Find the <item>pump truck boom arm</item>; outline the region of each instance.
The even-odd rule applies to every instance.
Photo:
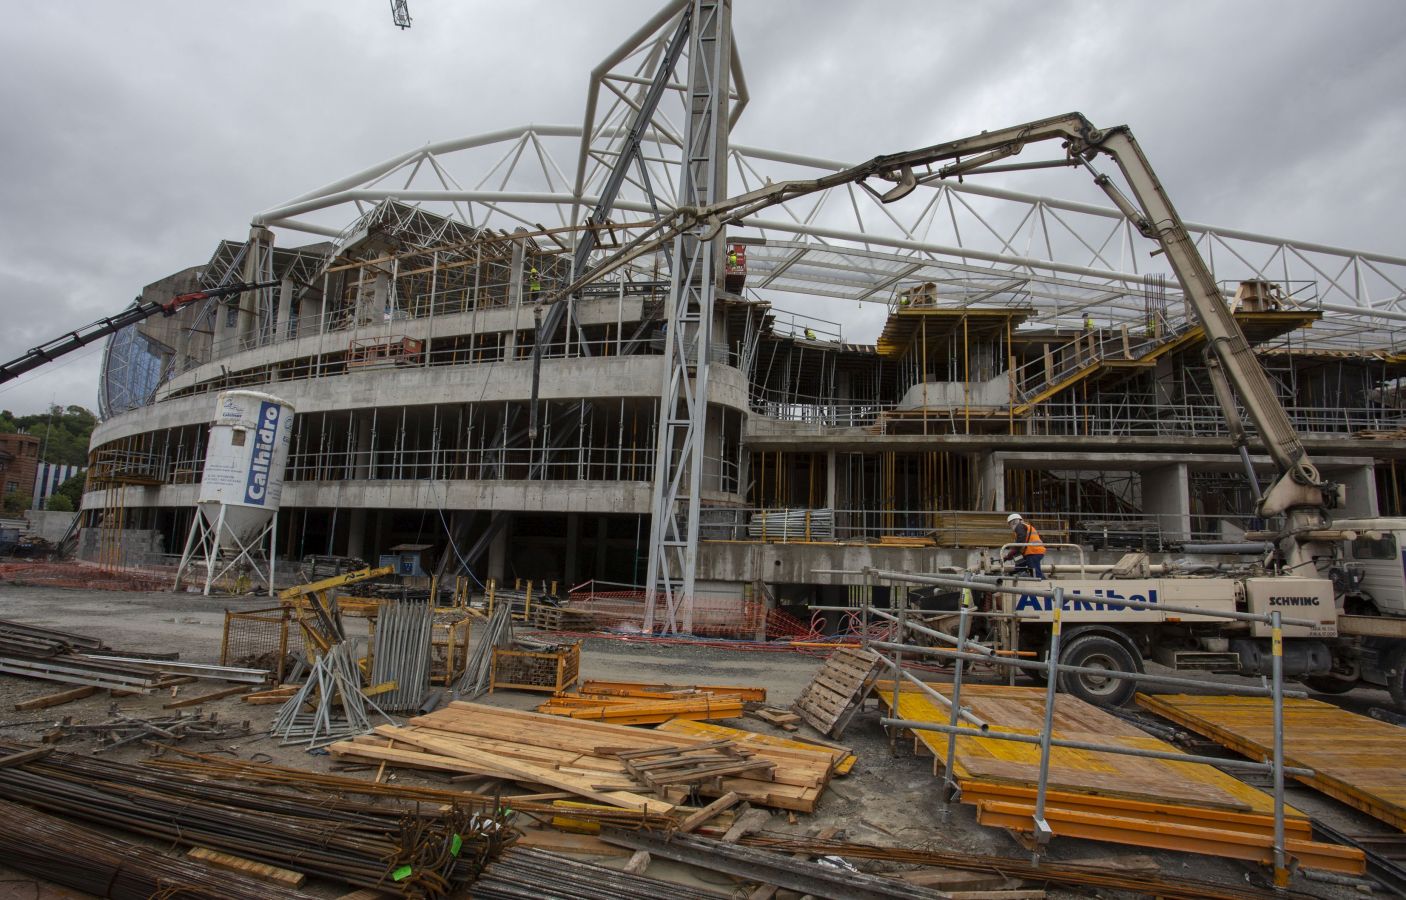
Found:
[[[747,217],[784,201],[871,178],[893,182],[895,186],[881,195],[869,188],[883,203],[901,199],[919,185],[954,177],[1028,169],[1083,166],[1093,172],[1095,182],[1143,235],[1159,244],[1204,332],[1213,357],[1218,398],[1232,427],[1239,424],[1236,400],[1244,407],[1279,472],[1274,484],[1259,499],[1256,513],[1263,517],[1286,514],[1285,535],[1296,535],[1299,543],[1324,536],[1328,510],[1337,504],[1337,487],[1323,481],[1300,439],[1180,217],[1127,126],[1099,129],[1077,112],[989,132],[951,142],[885,156],[814,179],[774,183],[703,208],[683,207],[637,236],[599,266],[550,298],[555,303],[592,281],[665,244],[682,231],[695,230],[703,240],[715,237],[728,223],[745,223]],[[1024,163],[1001,163],[1034,143],[1062,141],[1065,157]],[[1101,153],[1114,159],[1134,199],[1126,197],[1109,176],[1097,172],[1091,164]],[[1246,460],[1244,430],[1235,426],[1235,440]],[[1288,554],[1293,565],[1310,555],[1302,549]]]
[[[278,280],[253,283],[243,283],[176,295],[165,302],[153,301],[137,304],[112,317],[104,318],[47,342],[0,366],[0,383],[8,382],[59,357],[157,314],[169,316],[190,303],[207,299],[223,297],[278,285]]]

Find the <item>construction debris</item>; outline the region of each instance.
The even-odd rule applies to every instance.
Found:
[[[832,760],[831,775],[847,775],[857,762],[857,757],[847,748],[836,746],[818,746],[803,740],[783,738],[705,722],[685,720],[673,720],[657,727],[654,732],[688,735],[704,739],[726,739],[745,746],[757,744],[820,753],[828,753]]]
[[[87,724],[74,723],[68,716],[42,736],[45,743],[57,743],[67,738],[96,735],[99,739],[96,752],[104,752],[142,740],[156,740],[166,742],[181,742],[188,738],[211,740],[246,735],[251,731],[248,719],[237,723],[220,722],[216,714],[185,714],[148,718],[143,718],[120,713],[115,702],[109,709],[110,720],[101,723]]]

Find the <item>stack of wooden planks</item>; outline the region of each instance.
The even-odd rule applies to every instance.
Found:
[[[339,742],[328,748],[335,756],[344,759],[491,777],[568,792],[589,801],[629,809],[668,813],[674,804],[650,795],[648,787],[633,781],[618,753],[636,750],[709,745],[719,738],[559,717],[457,701],[431,714],[410,719],[406,727],[379,726],[373,734]],[[753,759],[773,763],[772,768],[735,774],[699,784],[699,794],[715,797],[733,793],[752,804],[800,812],[812,812],[834,769],[836,751],[822,747],[799,747],[757,742],[744,744]],[[663,728],[695,723],[671,723]]]
[[[608,722],[625,725],[657,724],[675,719],[714,720],[733,718],[743,714],[743,702],[735,698],[702,695],[696,698],[647,699],[624,697],[594,697],[564,693],[555,695],[537,707],[538,712],[551,715]]]
[[[837,745],[819,745],[803,741],[784,738],[698,721],[676,720],[657,727],[656,732],[691,735],[705,739],[726,739],[744,745],[763,744],[771,746],[817,752],[829,752],[831,759],[831,771],[833,775],[843,776],[848,774],[857,762],[857,756],[848,748]]]
[[[736,697],[744,701],[764,703],[767,698],[766,688],[761,687],[734,685],[677,685],[661,683],[631,682],[614,682],[598,680],[587,680],[580,685],[579,692],[584,695],[634,697],[661,699],[696,696],[702,694],[717,696]]]
[[[841,648],[832,653],[809,683],[802,690],[793,706],[794,711],[808,724],[823,734],[840,737],[872,687],[880,664],[880,656],[873,650],[857,648]]]
[[[1285,766],[1314,769],[1313,776],[1296,776],[1301,782],[1394,826],[1406,831],[1406,773],[1401,766],[1406,754],[1406,729],[1352,713],[1325,702],[1309,699],[1284,699]],[[1137,695],[1139,705],[1255,760],[1268,758],[1273,748],[1273,710],[1270,698],[1230,696]]]
[[[1272,862],[1273,798],[1208,765],[1055,747],[1051,750],[1046,819],[1055,835],[1222,856],[1268,864]],[[1039,770],[1039,745],[964,735],[957,738],[954,766],[962,801],[977,806],[978,822],[1019,832],[1031,832]],[[965,684],[961,697],[964,706],[995,729],[1037,736],[1043,727],[1045,689]],[[1169,752],[1180,752],[1118,718],[1068,695],[1059,695],[1056,700],[1054,733],[1064,739]],[[1302,812],[1286,809],[1287,850],[1305,867],[1360,875],[1365,867],[1361,851],[1312,841],[1310,822]],[[897,718],[947,724],[950,713],[914,686],[905,684],[897,695]],[[913,731],[915,753],[932,753],[935,776],[945,763],[948,736],[935,731]],[[883,681],[877,687],[886,704],[894,703],[893,682]]]

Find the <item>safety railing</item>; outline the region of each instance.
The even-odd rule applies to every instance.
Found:
[[[1060,662],[1063,613],[1070,611],[1064,587],[1053,581],[1050,591],[1029,585],[997,584],[994,578],[967,573],[964,578],[914,574],[866,567],[859,572],[871,589],[875,582],[934,586],[962,592],[956,636],[910,620],[906,590],[892,590],[892,611],[874,608],[867,598],[862,607],[864,646],[879,650],[882,663],[895,677],[892,699],[881,724],[888,728],[947,734],[943,795],[948,802],[960,796],[961,787],[955,773],[956,739],[961,736],[1039,745],[1039,763],[1031,830],[1041,848],[1055,835],[1046,818],[1051,749],[1055,747],[1188,763],[1198,763],[1271,775],[1273,787],[1273,825],[1272,854],[1275,885],[1287,887],[1291,872],[1285,837],[1284,775],[1311,776],[1313,770],[1286,767],[1284,759],[1284,698],[1307,698],[1306,692],[1284,688],[1282,648],[1283,625],[1318,626],[1317,621],[1286,617],[1276,610],[1263,614],[1120,599],[1099,598],[1105,605],[1268,625],[1271,633],[1271,675],[1268,685],[1258,686],[1074,665]],[[1223,758],[1055,737],[1054,728],[1055,702],[1063,675],[1083,675],[1151,684],[1204,689],[1209,683],[1226,693],[1271,699],[1273,710],[1273,750],[1269,762]],[[965,665],[975,663],[1037,673],[1045,678],[1042,728],[1036,735],[995,730],[961,704]],[[1048,650],[1043,661],[1004,655],[1003,649],[970,639],[970,622],[974,616],[1012,616],[1004,611],[983,612],[966,602],[967,592],[1031,596],[1051,600]],[[951,713],[947,722],[909,720],[899,716],[900,686],[906,680]],[[904,668],[905,655],[936,658],[953,663],[953,682],[947,695]],[[894,640],[871,640],[866,636],[871,615],[895,625]],[[909,633],[922,635],[947,646],[921,646],[906,640]],[[813,609],[855,613],[852,607],[822,606]],[[1032,859],[1038,864],[1041,854],[1037,848]]]

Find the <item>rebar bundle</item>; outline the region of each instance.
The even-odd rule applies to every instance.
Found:
[[[430,602],[398,601],[382,601],[377,617],[372,658],[372,685],[395,681],[398,687],[380,696],[379,706],[392,711],[418,710],[429,686],[433,621],[433,606]]]
[[[419,896],[440,896],[469,881],[498,853],[509,831],[490,805],[374,802],[310,795],[297,786],[225,785],[180,772],[159,771],[75,754],[56,754],[0,770],[0,798],[70,819],[189,847],[204,847],[357,886]],[[0,750],[22,750],[26,747],[0,742]],[[266,884],[262,896],[272,896]]]
[[[284,744],[305,744],[311,749],[348,737],[366,733],[371,730],[367,707],[382,711],[363,694],[354,648],[349,643],[337,643],[317,659],[299,691],[281,707],[270,732],[284,739]]]
[[[46,880],[112,900],[144,900],[157,896],[176,896],[198,900],[260,900],[275,898],[298,900],[314,896],[180,857],[174,857],[15,804],[0,802],[0,814],[7,824],[0,832],[0,858],[10,867]]]
[[[713,892],[691,889],[679,884],[627,873],[536,849],[515,847],[508,850],[486,868],[472,887],[472,896],[486,900],[507,900],[513,898],[536,900],[543,897],[562,898],[566,900],[651,900],[665,896],[682,900],[716,900],[720,895]]]

